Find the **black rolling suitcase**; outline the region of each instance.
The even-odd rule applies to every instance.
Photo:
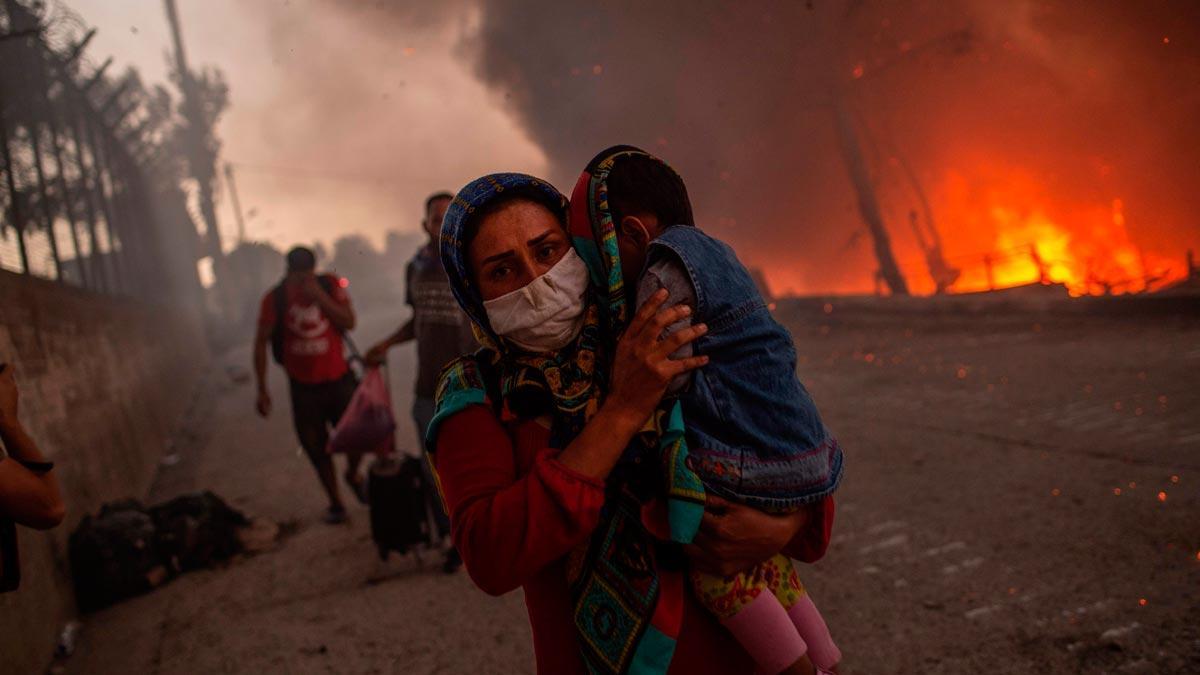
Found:
[[[372,536],[378,548],[381,559],[386,560],[390,551],[405,554],[422,544],[432,545],[432,531],[425,498],[421,460],[405,455],[387,455],[375,461],[369,470],[367,488]]]

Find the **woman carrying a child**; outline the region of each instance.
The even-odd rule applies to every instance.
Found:
[[[484,349],[447,366],[439,386],[438,409],[428,434],[457,545],[473,580],[483,591],[499,595],[523,586],[530,618],[538,673],[749,673],[757,662],[698,600],[688,576],[698,566],[723,575],[752,566],[780,552],[810,561],[824,554],[832,508],[827,499],[810,511],[767,514],[709,496],[709,512],[699,517],[706,494],[687,464],[677,405],[662,399],[672,379],[706,364],[706,356],[671,358],[678,349],[706,334],[701,323],[661,336],[667,327],[687,319],[691,308],[680,304],[660,312],[668,293],[659,291],[634,314],[629,306],[610,217],[594,231],[587,204],[578,205],[567,230],[567,200],[545,181],[521,174],[492,174],[470,183],[457,195],[445,218],[441,238],[442,256],[455,296],[473,321]],[[679,528],[695,535],[691,561],[672,540]]]

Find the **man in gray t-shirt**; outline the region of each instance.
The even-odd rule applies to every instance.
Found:
[[[478,348],[468,320],[453,296],[439,256],[438,239],[443,218],[454,196],[444,191],[431,195],[426,201],[425,217],[422,224],[428,236],[427,242],[408,264],[406,271],[406,303],[412,307],[412,317],[390,336],[372,347],[366,355],[366,363],[374,365],[382,362],[389,348],[411,341],[416,341],[418,361],[412,413],[420,448],[424,449],[424,434],[434,414],[437,381],[441,370],[449,361]],[[443,535],[449,535],[449,520],[437,495],[431,494],[435,518]],[[447,572],[457,568],[457,554],[452,551],[446,565]],[[435,485],[427,461],[422,461],[428,485]]]

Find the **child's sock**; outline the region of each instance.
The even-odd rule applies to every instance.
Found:
[[[809,656],[814,665],[820,668],[828,669],[840,662],[842,654],[833,641],[825,621],[810,598],[806,592],[787,613],[799,634],[807,644]]]
[[[779,673],[802,657],[808,648],[788,613],[771,592],[763,592],[732,617],[722,620],[723,624],[748,653],[754,658],[762,672],[774,674]]]

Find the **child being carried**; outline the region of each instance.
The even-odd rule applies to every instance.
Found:
[[[591,205],[610,210],[627,288],[636,288],[638,307],[659,289],[668,289],[668,304],[688,304],[693,310],[689,319],[668,328],[668,333],[692,322],[707,324],[708,333],[682,349],[711,357],[705,368],[682,376],[668,391],[681,401],[689,466],[698,474],[706,492],[771,513],[788,513],[826,503],[842,477],[842,451],[825,427],[810,396],[795,375],[796,353],[790,334],[774,320],[750,274],[727,245],[695,228],[683,180],[668,165],[636,148],[618,146],[601,153],[588,168],[592,176]],[[842,656],[788,557],[780,553],[741,573],[723,577],[691,570],[693,592],[755,659],[764,673],[806,672],[805,655],[820,673],[832,671]]]

